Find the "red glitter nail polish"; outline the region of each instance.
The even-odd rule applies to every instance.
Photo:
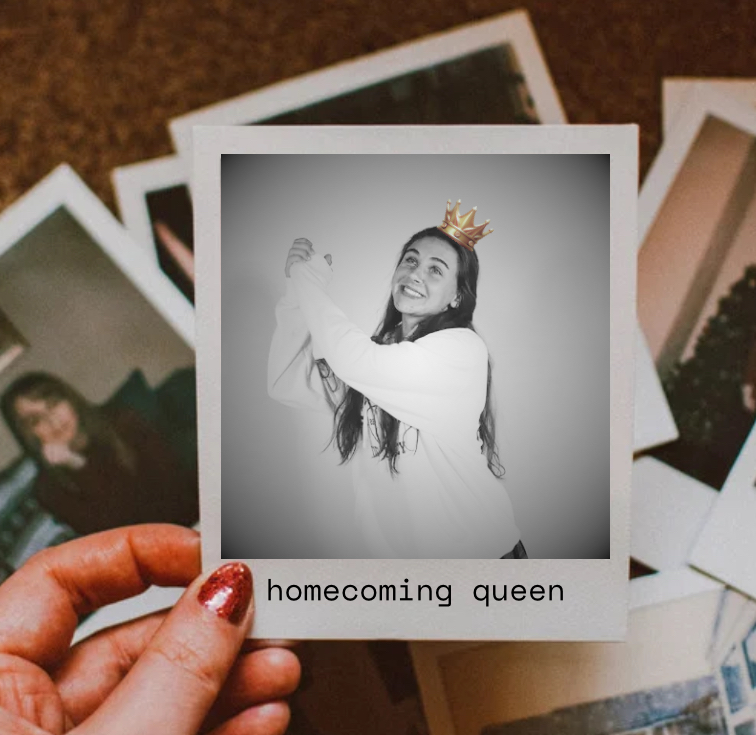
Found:
[[[250,569],[244,564],[236,562],[224,565],[214,572],[204,583],[198,592],[198,601],[205,607],[218,615],[234,624],[239,624],[244,618],[252,598],[252,577]]]

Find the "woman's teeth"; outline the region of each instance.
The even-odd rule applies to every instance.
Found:
[[[420,293],[409,287],[405,286],[404,285],[403,290],[405,294],[413,298],[423,298],[423,294]]]

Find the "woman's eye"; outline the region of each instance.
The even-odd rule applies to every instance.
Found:
[[[432,269],[432,272],[437,275],[442,275],[442,271],[441,270],[438,266],[434,266]]]

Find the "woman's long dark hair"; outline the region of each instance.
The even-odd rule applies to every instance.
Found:
[[[467,328],[474,331],[472,320],[477,301],[477,286],[479,271],[479,263],[476,253],[457,244],[434,226],[414,234],[402,249],[398,262],[401,263],[407,250],[417,241],[424,238],[434,238],[451,245],[458,254],[457,286],[458,290],[458,305],[447,309],[422,321],[406,341],[414,341],[428,334],[450,328]],[[344,463],[354,455],[362,434],[362,411],[364,396],[353,388],[347,386],[342,402],[335,407],[333,440]],[[478,435],[491,472],[497,477],[503,477],[504,470],[499,460],[495,439],[495,425],[491,404],[491,363],[489,358],[485,407],[480,416]],[[399,420],[384,411],[379,410],[379,457],[388,461],[392,475],[397,472]],[[401,341],[402,314],[394,306],[393,297],[390,297],[381,323],[371,339],[380,344],[392,341]]]
[[[80,429],[87,438],[90,445],[106,447],[111,451],[119,464],[128,471],[134,472],[136,459],[132,449],[125,444],[100,408],[86,400],[80,393],[60,378],[45,372],[30,372],[20,377],[7,388],[0,399],[0,409],[8,427],[26,454],[69,487],[74,485],[67,469],[50,465],[45,459],[40,442],[19,417],[16,407],[17,400],[22,397],[32,400],[55,401],[68,401],[72,406],[78,418]]]

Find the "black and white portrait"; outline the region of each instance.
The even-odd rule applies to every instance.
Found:
[[[221,163],[223,432],[222,553],[225,558],[496,558],[589,559],[609,558],[610,542],[610,224],[608,155],[224,155]]]

